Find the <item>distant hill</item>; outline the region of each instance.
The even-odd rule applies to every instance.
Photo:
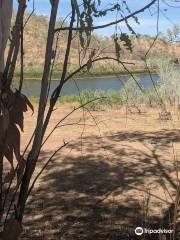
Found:
[[[41,72],[44,60],[45,49],[48,25],[48,18],[44,16],[33,14],[27,24],[25,28],[24,41],[25,55],[25,71],[34,74]],[[124,48],[121,53],[121,60],[131,61],[135,63],[134,69],[138,70],[142,70],[144,68],[144,64],[142,58],[148,50],[152,44],[154,40],[152,37],[139,35],[138,38],[132,37],[133,53],[130,52]],[[178,58],[180,53],[180,44],[171,44],[162,39],[156,41],[152,48],[150,52],[150,56],[164,56],[174,58]],[[99,48],[103,49],[103,55],[108,55],[115,56],[114,43],[112,38],[97,36],[99,35],[93,35],[91,44],[90,48]],[[55,69],[61,70],[64,55],[66,47],[67,37],[67,32],[61,33],[59,38],[56,65]],[[75,68],[78,64],[79,43],[76,36],[73,41],[72,46],[69,64],[70,69]],[[107,62],[102,62],[95,65],[92,71],[99,73],[102,72],[112,72],[112,68],[117,69],[118,72],[119,65],[112,63],[112,65],[107,64]],[[62,22],[60,19],[57,23],[57,26],[60,26]]]

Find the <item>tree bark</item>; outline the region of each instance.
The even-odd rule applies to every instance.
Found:
[[[25,171],[22,180],[18,202],[17,207],[18,205],[19,214],[18,218],[19,222],[22,222],[25,206],[28,194],[29,186],[32,175],[36,166],[36,164],[39,154],[42,142],[43,130],[44,115],[47,101],[47,97],[49,78],[50,69],[51,65],[52,55],[54,36],[54,32],[57,14],[58,4],[59,6],[59,0],[53,0],[55,1],[51,1],[52,6],[51,11],[51,13],[49,25],[48,35],[46,47],[45,61],[43,75],[41,85],[41,92],[40,97],[38,114],[35,134],[33,143],[32,148],[29,154],[27,159]]]
[[[0,0],[0,73],[2,73],[4,69],[4,54],[7,42],[9,36],[11,23],[12,11],[13,0]]]
[[[12,0],[8,0],[4,1],[5,0],[0,0],[0,97],[1,95],[1,89],[2,83],[1,78],[2,80],[2,74],[4,70],[4,58],[5,50],[7,42],[9,36],[11,23],[12,11]],[[2,204],[3,200],[2,193],[2,184],[3,166],[3,159],[4,155],[3,153],[4,143],[3,144],[4,137],[2,131],[1,133],[0,140],[0,221],[1,223],[3,212],[3,208]],[[2,109],[1,108],[1,102],[0,105],[0,113]],[[2,121],[0,121],[1,125],[2,123]]]

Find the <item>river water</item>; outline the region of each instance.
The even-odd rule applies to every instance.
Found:
[[[72,80],[70,80],[66,83],[64,84],[61,95],[78,95],[79,90],[80,91],[87,90],[93,90],[91,91],[100,90],[106,91],[111,90],[116,91],[120,89],[122,86],[122,81],[126,81],[131,77],[128,75],[121,75],[120,78],[119,78],[112,76],[93,77],[91,78],[77,79],[76,81]],[[40,80],[32,79],[25,79],[22,92],[26,94],[27,96],[31,96],[38,97],[40,93],[40,89],[41,85]],[[139,83],[145,88],[149,88],[152,87],[152,82],[150,76],[147,74],[141,74],[139,75],[134,75],[137,80],[139,79]],[[58,80],[52,80],[50,91],[50,95],[52,92],[57,86],[59,82]],[[155,74],[152,75],[154,81],[156,82],[159,80],[159,76]]]

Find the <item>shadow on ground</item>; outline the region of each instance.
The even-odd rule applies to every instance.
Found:
[[[81,148],[81,140],[77,141],[68,147],[73,149],[70,154],[65,157],[65,153],[59,153],[48,167],[46,171],[41,178],[40,183],[33,192],[29,201],[25,219],[26,235],[31,239],[85,239],[89,240],[110,239],[139,239],[134,234],[134,228],[142,225],[151,223],[154,228],[161,226],[169,227],[169,210],[173,207],[165,196],[161,185],[164,184],[169,188],[172,194],[176,188],[175,172],[173,164],[173,158],[169,151],[172,149],[172,142],[178,144],[180,140],[180,130],[171,131],[163,130],[158,132],[121,132],[105,138],[95,137],[87,137],[83,139],[83,145]],[[49,153],[43,152],[41,155],[41,162],[45,161]],[[149,213],[146,214],[146,207],[148,205]],[[151,189],[150,195],[148,190]],[[149,239],[148,236],[144,239]]]

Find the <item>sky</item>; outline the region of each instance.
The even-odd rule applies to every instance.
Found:
[[[180,24],[180,0],[165,0],[159,0],[160,2],[159,28],[159,31],[165,33],[168,28],[172,28],[176,24]],[[133,20],[128,21],[135,31],[137,33],[143,34],[147,34],[152,36],[156,35],[157,31],[157,5],[156,5],[147,10],[137,16],[139,20],[140,24],[138,24]],[[49,16],[50,14],[50,0],[35,0],[35,13],[37,14]],[[64,18],[70,11],[70,0],[60,0],[58,12],[58,17]],[[137,10],[149,3],[152,0],[127,0],[129,8],[133,11]],[[99,18],[94,21],[94,25],[99,25],[107,23],[116,20],[116,12],[112,12],[103,18]],[[110,36],[114,33],[115,29],[114,27],[107,27],[109,28],[98,30],[97,29],[96,34],[106,36]],[[122,0],[101,0],[103,6],[101,7],[112,6],[112,3],[122,2]],[[118,24],[122,32],[129,32],[125,24]],[[28,12],[32,11],[32,0],[29,0],[27,7]],[[17,8],[17,0],[14,0],[14,10],[18,9]]]

